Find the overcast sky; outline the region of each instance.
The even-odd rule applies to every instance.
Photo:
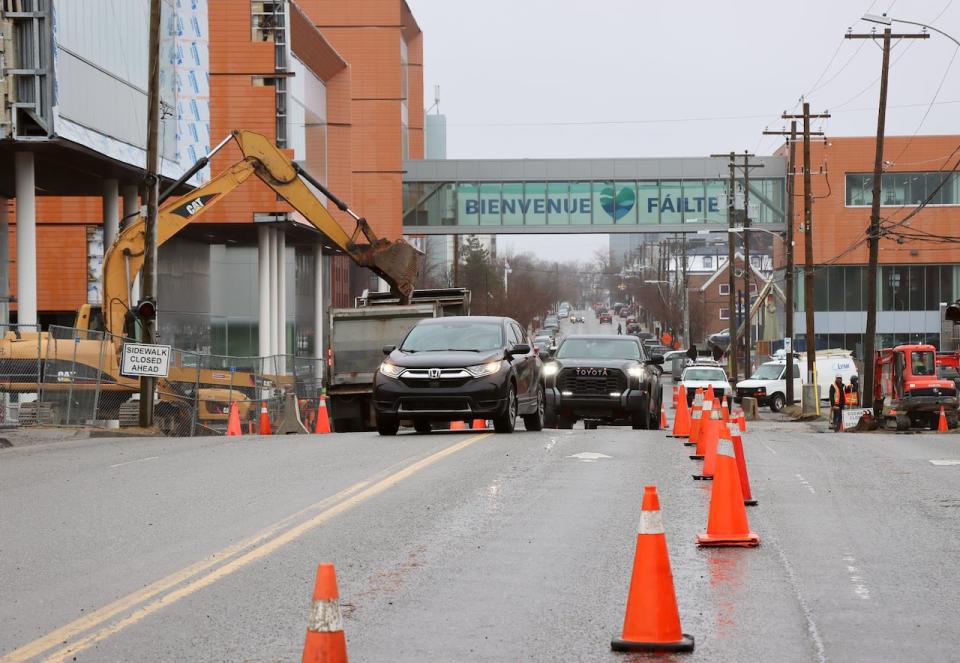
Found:
[[[483,0],[407,0],[424,33],[424,97],[427,107],[432,104],[434,84],[440,86],[440,111],[448,117],[448,158],[556,158],[700,156],[733,150],[769,154],[778,146],[777,139],[760,135],[764,128],[782,129],[781,112],[799,112],[799,98],[805,94],[814,112],[828,110],[834,116],[818,126],[832,136],[875,134],[881,51],[872,41],[843,39],[848,27],[863,33],[875,25],[858,20],[865,12],[888,12],[892,17],[930,23],[960,39],[960,0],[808,0],[788,3],[765,0],[642,2],[635,0]],[[903,41],[893,49],[887,121],[888,135],[960,134],[960,65],[955,44],[935,33],[927,40]],[[521,250],[533,247],[565,260],[606,245],[606,236],[575,236],[538,236],[500,240]]]

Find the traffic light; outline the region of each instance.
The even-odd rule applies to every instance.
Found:
[[[157,310],[156,301],[151,297],[145,297],[138,302],[136,308],[136,316],[142,321],[151,320],[155,319]]]
[[[956,323],[960,323],[960,301],[957,301],[952,304],[948,305],[945,310],[945,319],[952,322]]]

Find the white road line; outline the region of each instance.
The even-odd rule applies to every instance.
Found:
[[[154,456],[155,457],[150,457],[134,460],[119,463],[108,466],[111,468],[115,468],[135,463],[138,463],[157,459],[160,457]]]
[[[933,465],[938,466],[953,466],[960,465],[960,460],[947,459],[949,460],[932,460],[928,461]]]
[[[766,441],[761,440],[761,442],[771,453],[776,454],[778,453],[771,447],[766,443]]]
[[[860,569],[853,564],[857,561],[852,554],[846,553],[842,558],[846,565],[846,569],[849,575],[850,580],[854,585],[853,591],[861,600],[871,600],[870,591],[868,587],[865,583]]]
[[[827,659],[824,645],[813,617],[813,613],[802,592],[800,584],[792,567],[776,537],[768,533],[766,537],[776,550],[782,566],[786,573],[796,599],[807,623],[807,631],[814,645],[819,663],[826,663]]]
[[[794,475],[799,479],[802,484],[812,493],[810,494],[816,494],[816,492],[812,485],[805,479],[799,474]]]

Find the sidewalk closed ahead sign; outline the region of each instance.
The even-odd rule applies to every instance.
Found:
[[[171,345],[161,345],[126,343],[123,346],[121,373],[126,376],[166,377],[168,373]]]

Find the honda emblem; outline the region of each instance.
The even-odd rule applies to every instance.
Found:
[[[430,368],[428,374],[430,379],[439,379],[441,375],[441,369],[437,368]]]

